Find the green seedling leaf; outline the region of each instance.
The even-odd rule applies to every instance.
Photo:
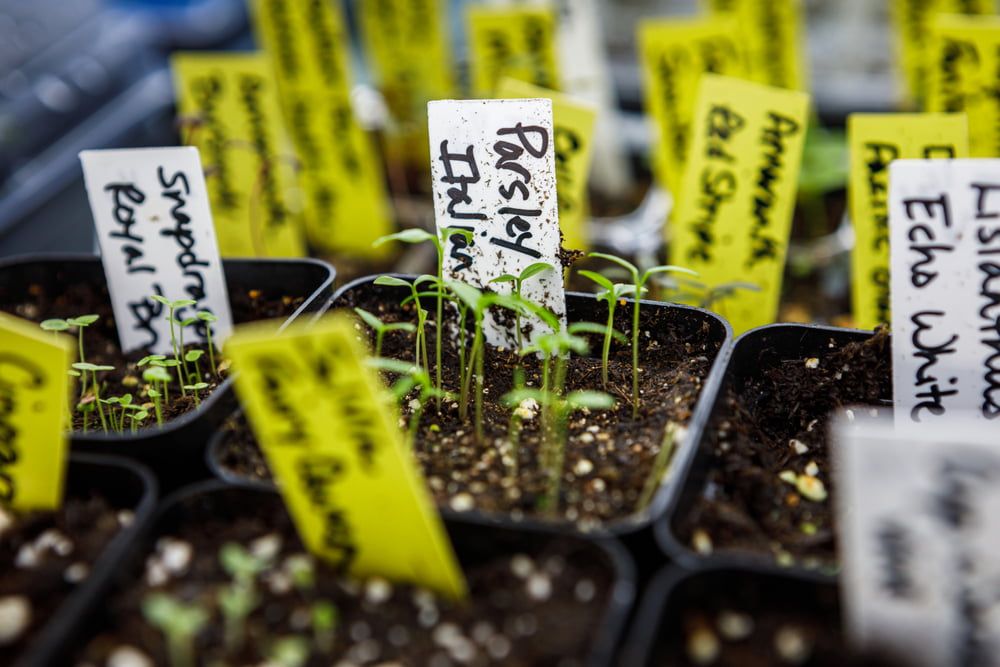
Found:
[[[196,316],[199,319],[205,322],[211,323],[219,321],[215,315],[208,311],[199,311]]]
[[[381,275],[376,278],[374,282],[375,285],[386,286],[401,286],[409,288],[412,284],[410,282],[393,276],[385,275]]]
[[[72,368],[84,372],[93,372],[101,369],[103,367],[87,362],[76,362],[72,364]]]
[[[205,389],[209,387],[208,383],[202,382],[189,385],[184,385],[183,388],[190,391],[200,391]]]
[[[108,405],[116,405],[120,403],[120,398],[116,397],[113,397],[105,399],[99,399],[101,403]]]
[[[156,390],[152,388],[148,389],[147,394],[150,398],[156,399],[161,397],[161,394]]]
[[[402,375],[413,376],[419,374],[422,370],[420,367],[410,363],[395,359],[385,358],[371,358],[366,360],[366,364],[371,367],[379,370],[383,370]]]
[[[587,257],[604,259],[620,266],[627,270],[632,276],[638,276],[639,272],[638,268],[633,264],[622,258],[609,254],[597,252],[590,252]]]
[[[44,330],[49,331],[65,331],[71,327],[70,323],[63,319],[49,319],[41,322],[39,326]]]
[[[589,322],[578,322],[569,325],[568,329],[569,333],[574,334],[589,333],[604,336],[609,332],[607,326]],[[610,333],[613,339],[621,343],[627,342],[627,336],[611,328]]]
[[[178,309],[194,305],[197,303],[195,300],[187,299],[183,299],[177,300],[168,304],[174,309]]]
[[[143,372],[143,379],[147,382],[172,382],[173,376],[161,366],[152,366]]]
[[[84,315],[71,318],[66,320],[69,325],[76,327],[86,327],[100,319],[98,315],[91,314],[89,315]]]
[[[81,373],[79,371],[70,369],[67,372],[68,375],[74,377],[81,377]]]
[[[507,283],[516,282],[518,279],[518,277],[510,274],[504,274],[491,280],[490,283]]]
[[[517,388],[503,395],[501,399],[505,406],[512,408],[519,406],[524,400],[534,400],[541,405],[547,404],[551,398],[550,393],[536,388]]]
[[[534,262],[523,270],[520,275],[520,280],[523,282],[547,270],[556,270],[551,264],[544,262]]]
[[[574,409],[588,408],[589,409],[613,409],[616,404],[615,399],[608,394],[596,391],[575,391],[568,394],[565,399],[568,406]]]
[[[602,287],[605,291],[610,293],[614,291],[615,286],[613,282],[599,273],[587,270],[578,270],[577,273]]]
[[[364,322],[367,326],[376,331],[383,330],[385,325],[383,323],[378,317],[368,311],[355,306],[354,311]]]
[[[437,238],[432,234],[422,229],[412,228],[381,237],[373,242],[373,247],[378,247],[386,243],[397,241],[410,244],[416,244],[428,241],[433,241]]]
[[[315,570],[311,558],[304,554],[300,554],[287,557],[285,561],[285,568],[292,580],[294,586],[300,590],[311,590],[315,585]]]
[[[228,542],[222,546],[219,552],[220,563],[225,571],[233,578],[245,581],[251,581],[268,566],[268,561],[255,556],[242,546],[234,542]]]
[[[140,409],[131,415],[130,414],[130,418],[136,421],[140,422],[148,418],[150,413],[145,409]]]
[[[187,351],[185,355],[185,361],[190,362],[196,362],[204,356],[205,352],[199,349]]]
[[[191,317],[180,322],[181,326],[186,327],[188,327],[194,324],[198,321],[198,317]]]
[[[448,285],[452,292],[469,307],[478,312],[483,310],[482,300],[484,296],[482,291],[468,284],[456,281],[449,281]]]
[[[288,636],[276,640],[272,646],[269,656],[269,664],[273,664],[279,667],[304,667],[310,655],[310,644],[305,638],[294,636]]]
[[[166,298],[160,295],[154,295],[156,294],[150,296],[151,299],[163,305],[170,306],[171,302]]]
[[[142,367],[153,362],[162,361],[167,358],[163,355],[149,355],[137,362],[137,367]]]

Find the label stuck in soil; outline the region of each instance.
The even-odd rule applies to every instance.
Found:
[[[435,214],[438,229],[458,228],[470,231],[473,239],[470,245],[464,236],[452,235],[445,249],[444,277],[509,293],[510,284],[491,284],[492,280],[506,274],[516,275],[535,262],[547,262],[557,269],[544,272],[523,283],[523,297],[549,309],[565,323],[566,306],[560,256],[560,234],[557,196],[552,103],[550,99],[523,99],[519,100],[444,100],[428,104]],[[509,348],[517,344],[512,326],[503,326],[488,317],[486,332],[490,344]],[[522,318],[522,327],[529,342],[549,329],[538,317]]]
[[[67,422],[69,411],[70,380],[67,374],[72,360],[73,341],[66,335],[42,331],[37,325],[0,312],[0,504],[20,510],[55,510],[61,505],[67,450]]]
[[[196,303],[176,309],[174,318],[180,322],[206,310],[218,319],[212,325],[212,340],[220,345],[231,333],[232,319],[224,273],[215,234],[207,189],[198,150],[190,147],[167,147],[86,151],[79,153],[120,341],[123,352],[146,348],[157,354],[172,354],[173,346],[167,307],[153,299],[154,294],[172,301],[192,300]],[[190,328],[196,340],[204,344],[207,340],[206,322]]]
[[[808,71],[808,61],[805,48],[805,22],[803,0],[714,0],[709,2],[709,8],[713,13],[731,17],[736,21],[737,29],[746,55],[750,79],[759,83],[775,87],[805,91],[809,90]]]
[[[371,258],[381,257],[389,250],[387,246],[372,247],[375,240],[393,231],[391,214],[383,180],[383,171],[375,145],[356,118],[351,99],[353,80],[349,49],[350,39],[338,3],[289,0],[255,0],[253,8],[255,31],[274,68],[284,117],[301,164],[300,180],[305,192],[304,220],[310,241],[324,250]]]
[[[903,435],[894,429],[892,418],[872,419],[858,409],[852,421],[841,417],[833,431],[842,570],[840,577],[847,629],[852,639],[864,648],[891,652],[907,659],[906,664],[933,667],[997,664],[996,646],[1000,643],[1000,566],[996,557],[1000,520],[1000,440],[992,428],[951,413],[951,421],[926,425],[919,431]]]
[[[467,9],[467,15],[472,96],[482,98],[493,97],[502,78],[509,77],[547,89],[560,90],[561,82],[558,67],[557,23],[554,9],[550,7],[500,7],[473,5]]]
[[[301,537],[309,550],[334,566],[359,577],[379,576],[424,586],[453,598],[463,598],[466,590],[464,578],[411,450],[406,446],[397,424],[398,417],[375,371],[365,365],[366,354],[358,338],[354,319],[340,313],[315,324],[295,324],[276,337],[275,322],[241,326],[224,348],[237,370],[236,388]]]
[[[918,434],[928,422],[940,421],[958,411],[975,412],[983,421],[1000,418],[1000,160],[960,159],[956,160],[899,160],[890,165],[890,195],[889,199],[893,369],[893,384],[896,425],[902,430]],[[1000,420],[989,427],[1000,435]]]
[[[929,111],[946,112],[966,112],[968,116],[971,157],[995,157],[1000,154],[1000,96],[996,92],[1000,79],[1000,16],[982,16],[938,15],[932,21],[928,61],[932,64],[928,74],[927,107]]]
[[[742,78],[746,76],[745,58],[736,35],[737,26],[734,20],[724,15],[712,18],[684,19],[652,19],[641,21],[639,28],[639,38],[646,108],[656,127],[657,139],[654,150],[654,167],[658,181],[672,193],[678,193],[681,185],[699,84],[704,72]]]
[[[692,122],[693,132],[680,197],[671,218],[670,263],[694,270],[711,289],[736,282],[754,284],[759,292],[742,290],[713,306],[731,322],[736,334],[774,321],[777,315],[788,241],[796,198],[799,172],[807,127],[810,96],[806,94],[705,73],[701,79],[700,92]]]
[[[854,325],[863,329],[871,329],[880,324],[890,322],[889,234],[888,211],[889,165],[895,159],[943,159],[968,157],[968,122],[965,114],[851,114],[848,121],[848,141],[850,153],[850,174],[849,189],[850,211],[855,237],[855,244],[852,254],[852,298]]]
[[[425,170],[428,158],[426,103],[431,100],[456,97],[456,88],[452,68],[453,58],[443,0],[381,0],[377,2],[361,2],[356,4],[368,59],[392,117],[393,125],[386,133],[388,159]]]
[[[199,148],[204,160],[205,175],[221,253],[227,257],[299,257],[305,254],[302,230],[301,201],[295,172],[297,161],[282,124],[276,84],[269,60],[263,53],[176,53],[171,56],[182,142]]]
[[[994,0],[893,0],[891,4],[891,12],[895,36],[897,59],[903,78],[904,89],[909,102],[920,105],[926,100],[929,70],[933,67],[931,51],[928,47],[931,40],[931,19],[939,14],[964,14],[985,15],[995,13]]]
[[[588,208],[587,190],[588,176],[593,146],[593,134],[596,112],[592,107],[574,98],[511,79],[503,79],[498,90],[498,96],[507,99],[547,98],[553,101],[553,139],[555,152],[559,221],[563,236],[563,245],[568,248],[581,250],[587,248],[588,237],[586,228]]]

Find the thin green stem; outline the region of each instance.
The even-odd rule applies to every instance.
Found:
[[[154,398],[154,407],[158,426],[162,428],[163,424],[163,418],[161,404],[160,399],[159,395]]]
[[[206,338],[212,372],[214,377],[218,377],[218,372],[214,356],[214,347],[212,339],[212,330],[210,322],[206,322]]]
[[[633,407],[632,416],[634,420],[638,417],[639,403],[639,347],[640,298],[641,292],[641,284],[636,281],[636,291],[634,297],[633,317],[632,328],[632,399]]]
[[[95,400],[96,405],[102,426],[103,432],[108,433],[107,421],[100,400],[100,387],[96,375],[96,371],[92,371],[92,383],[94,388]]]
[[[443,249],[440,245],[440,241],[436,241],[438,248],[437,279],[438,277],[436,304],[436,314],[435,369],[436,403],[438,411],[440,411],[442,393],[442,349],[443,307]]]
[[[604,389],[607,389],[609,378],[609,360],[614,321],[614,314],[616,303],[613,292],[608,294],[608,312],[607,331],[605,332],[602,351],[602,384]]]
[[[476,343],[478,350],[475,360],[476,368],[475,422],[476,436],[478,441],[482,442],[484,435],[482,412],[484,381],[484,363],[485,351],[482,339],[483,335],[482,320],[477,320]]]
[[[374,353],[376,358],[380,358],[382,349],[385,332],[385,328],[380,328],[376,330],[376,340]]]

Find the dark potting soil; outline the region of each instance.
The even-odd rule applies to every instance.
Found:
[[[65,600],[88,576],[104,549],[120,530],[133,520],[132,511],[112,507],[108,500],[99,495],[67,497],[62,508],[56,512],[13,513],[0,508],[0,619],[0,664],[10,664]]]
[[[524,422],[517,449],[507,435],[512,411],[501,402],[502,396],[512,389],[514,368],[521,363],[529,386],[540,387],[540,363],[532,356],[521,359],[513,351],[488,348],[485,364],[484,423],[485,438],[480,443],[475,437],[471,406],[466,420],[460,417],[457,401],[444,402],[439,413],[432,402],[422,419],[414,448],[437,504],[461,511],[476,509],[490,513],[565,519],[586,526],[623,518],[637,512],[668,424],[687,424],[718,349],[714,344],[683,341],[664,320],[662,312],[648,307],[642,311],[640,373],[641,408],[637,419],[632,419],[630,346],[613,345],[607,390],[619,401],[614,411],[579,411],[570,418],[558,505],[547,496],[547,477],[539,462],[540,432],[537,414]],[[250,432],[238,426],[230,430],[222,449],[221,464],[237,473],[259,479],[268,476],[266,465]],[[567,390],[601,390],[601,359],[573,357],[569,364]],[[365,308],[386,322],[414,320],[413,311],[393,303],[381,303],[372,292],[352,291],[350,305]],[[413,335],[402,332],[387,334],[382,356],[413,360]],[[458,388],[459,367],[456,343],[446,336],[443,360],[443,383],[446,388]],[[627,334],[631,332],[631,304],[617,307],[615,329]],[[428,324],[428,347],[433,365],[435,326]],[[411,396],[403,400],[403,425],[408,418]],[[601,338],[591,337],[591,351],[601,352]]]
[[[867,341],[836,347],[832,341],[828,353],[812,359],[784,358],[778,349],[765,354],[759,369],[739,391],[730,390],[725,397],[723,410],[709,422],[702,446],[710,453],[708,478],[692,509],[678,516],[675,527],[681,539],[702,555],[720,550],[734,550],[773,557],[781,564],[797,563],[809,567],[836,567],[836,529],[828,436],[828,417],[839,408],[854,406],[880,406],[880,398],[891,396],[891,350],[888,330],[883,328]]]
[[[137,368],[136,363],[148,354],[148,350],[139,350],[125,354],[120,351],[114,318],[106,285],[78,283],[66,285],[60,293],[49,293],[42,285],[30,285],[27,294],[12,294],[0,289],[0,310],[34,322],[57,318],[65,319],[88,314],[98,314],[99,320],[85,329],[84,336],[84,350],[87,363],[115,366],[115,370],[97,374],[103,382],[101,389],[102,399],[132,393],[135,404],[148,404],[150,416],[145,421],[143,427],[157,427],[151,399],[146,395],[145,383],[141,380],[143,369]],[[238,323],[275,318],[286,318],[302,304],[304,298],[283,296],[279,290],[265,291],[255,289],[247,291],[230,291],[229,296],[234,322]],[[175,369],[168,369],[175,378],[169,387],[171,400],[162,407],[164,422],[183,415],[197,408],[198,404],[190,391],[182,396]],[[227,365],[216,352],[216,360],[219,365],[219,376],[212,376],[207,352],[199,362],[203,382],[210,385],[199,392],[198,402],[207,398],[225,379]],[[73,409],[73,431],[84,431],[83,414]],[[89,417],[89,432],[101,432],[99,415],[94,412]],[[80,399],[78,388],[72,401]],[[76,333],[73,329],[71,335],[76,343]],[[129,432],[127,419],[124,431]],[[190,385],[198,381],[192,378]]]
[[[245,509],[237,516],[209,515],[187,523],[157,541],[156,551],[147,556],[143,578],[122,590],[107,603],[108,621],[92,638],[75,665],[104,665],[115,652],[140,651],[158,665],[169,664],[163,636],[142,617],[143,599],[152,592],[165,592],[187,603],[195,603],[211,615],[208,623],[197,635],[195,646],[196,664],[262,665],[275,641],[295,635],[304,639],[310,656],[303,666],[398,664],[403,665],[579,665],[590,649],[609,599],[612,582],[609,569],[578,543],[553,538],[534,551],[491,555],[484,561],[464,565],[471,595],[464,605],[439,598],[426,590],[376,579],[352,581],[307,556],[282,506],[276,502]],[[245,642],[227,651],[217,595],[232,580],[220,565],[219,550],[225,543],[236,543],[270,563],[254,578],[258,601],[245,623]],[[335,605],[337,622],[328,647],[323,648],[312,623],[312,611],[319,602]],[[312,577],[292,576],[305,563]]]

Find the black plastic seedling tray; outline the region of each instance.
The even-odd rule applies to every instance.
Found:
[[[713,404],[702,428],[710,427],[724,407],[725,398],[730,388],[739,394],[748,380],[764,368],[786,359],[797,359],[819,356],[849,343],[862,342],[872,337],[874,332],[817,325],[795,324],[775,324],[754,329],[740,336],[734,345],[719,390],[713,397]],[[680,481],[665,490],[665,511],[653,527],[657,541],[663,551],[677,562],[690,567],[699,567],[707,562],[737,566],[772,561],[749,553],[720,551],[707,556],[699,555],[675,535],[675,529],[678,519],[690,512],[704,488],[707,476],[712,465],[712,457],[706,442],[701,442],[699,446],[694,447],[677,471]],[[891,406],[891,395],[882,399]]]
[[[153,516],[157,494],[157,483],[152,474],[143,466],[120,458],[88,454],[72,454],[68,465],[65,492],[66,498],[98,491],[115,505],[135,513],[132,524],[122,529],[106,546],[100,558],[93,565],[88,577],[64,601],[14,661],[14,667],[35,667],[60,664],[56,658],[59,649],[75,639],[82,619],[92,610],[113,582],[120,561],[138,539],[143,528]]]
[[[170,421],[161,428],[148,427],[135,434],[73,433],[72,440],[73,451],[126,456],[143,462],[153,469],[165,489],[206,477],[208,473],[204,466],[204,445],[215,429],[238,406],[230,378],[201,403],[200,408]],[[304,313],[321,307],[328,300],[336,271],[328,264],[314,259],[226,259],[223,263],[228,287],[232,295],[244,290],[259,289],[266,293],[279,291],[285,296],[303,299],[302,303],[286,322],[291,322]],[[0,261],[0,293],[13,294],[24,292],[34,283],[56,292],[61,285],[77,283],[107,284],[99,258],[77,255],[36,255]]]

